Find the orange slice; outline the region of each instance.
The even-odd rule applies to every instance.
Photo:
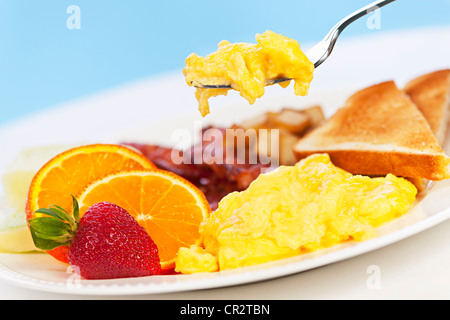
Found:
[[[139,152],[125,146],[109,144],[93,144],[70,149],[53,158],[42,167],[36,174],[32,180],[29,191],[26,207],[27,220],[34,217],[34,211],[40,208],[46,208],[51,205],[58,205],[70,212],[72,211],[72,201],[71,194],[75,195],[79,193],[89,184],[93,181],[108,175],[114,172],[134,170],[156,170],[156,166]],[[60,247],[47,252],[62,262],[67,262],[67,247]]]
[[[98,202],[112,202],[128,211],[146,230],[158,247],[162,270],[167,271],[173,269],[177,252],[180,247],[188,247],[195,244],[200,245],[199,227],[202,221],[209,216],[211,209],[203,193],[195,186],[183,178],[171,172],[160,170],[153,171],[140,171],[116,173],[94,182],[76,197],[79,203],[80,215],[84,214],[89,207]]]

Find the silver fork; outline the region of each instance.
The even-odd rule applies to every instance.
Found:
[[[337,23],[322,40],[305,53],[310,61],[314,63],[315,68],[321,65],[330,55],[341,32],[349,25],[356,20],[396,0],[377,0],[370,4],[359,9],[346,17]],[[218,84],[202,84],[194,80],[191,84],[195,87],[200,88],[223,89],[230,89],[232,85]],[[266,81],[266,85],[272,85],[278,83],[293,80],[288,78],[278,78],[274,79],[270,79]]]

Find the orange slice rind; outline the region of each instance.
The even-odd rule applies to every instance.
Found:
[[[72,212],[72,203],[71,194],[75,195],[79,193],[91,182],[115,172],[135,170],[156,170],[156,166],[139,152],[126,146],[111,144],[92,144],[79,147],[73,148],[61,153],[50,160],[37,172],[33,178],[29,189],[26,207],[26,212],[27,220],[34,217],[34,212],[40,208],[46,208],[51,205],[56,205],[60,206],[69,212]],[[67,263],[67,247],[61,247],[47,252],[57,259]]]

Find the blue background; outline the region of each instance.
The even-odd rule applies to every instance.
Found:
[[[193,0],[189,1],[99,0],[27,0],[0,0],[0,125],[41,109],[143,78],[171,71],[181,71],[186,57],[193,51],[203,56],[215,50],[218,42],[224,39],[234,42],[254,42],[254,35],[268,29],[295,39],[302,43],[308,43],[320,40],[336,22],[353,11],[371,2],[371,0],[321,0],[311,1],[289,0],[233,0],[219,1]],[[366,26],[367,20],[362,19],[347,28],[341,37],[346,37],[390,30],[450,24],[450,0],[398,0],[382,9],[382,30],[371,30]],[[78,5],[81,11],[81,29],[69,30],[66,25],[68,5]]]

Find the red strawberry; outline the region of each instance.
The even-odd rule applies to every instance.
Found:
[[[59,246],[64,245],[69,247],[68,260],[78,274],[88,279],[105,279],[146,276],[160,274],[160,264],[157,247],[149,235],[126,210],[114,204],[105,202],[96,204],[89,208],[80,220],[79,218],[78,205],[74,197],[74,211],[73,217],[63,209],[57,206],[51,206],[47,209],[40,209],[35,212],[47,215],[29,220],[31,233],[36,246],[44,250],[50,250]]]

